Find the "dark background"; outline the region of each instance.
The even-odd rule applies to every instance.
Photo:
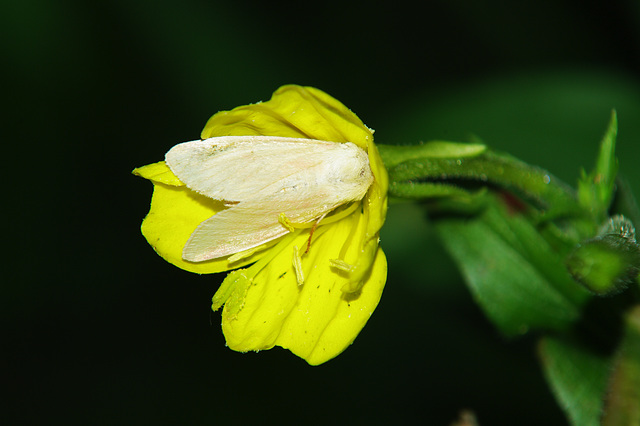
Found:
[[[0,416],[21,424],[166,424],[271,423],[346,424],[408,422],[446,426],[463,408],[473,409],[482,425],[561,425],[567,423],[545,384],[534,355],[535,335],[511,342],[500,337],[477,308],[418,207],[392,204],[382,238],[390,268],[386,290],[378,309],[352,347],[324,366],[312,367],[283,349],[241,355],[225,348],[219,313],[209,313],[210,299],[224,275],[197,276],[168,265],[152,251],[138,230],[150,202],[151,184],[130,174],[132,168],[160,160],[173,144],[197,138],[210,114],[267,98],[282,84],[293,83],[319,87],[343,102],[375,130],[378,143],[409,144],[431,139],[467,140],[475,135],[494,147],[541,166],[574,185],[581,166],[591,168],[612,107],[618,108],[620,170],[640,189],[639,153],[640,119],[640,4],[636,1],[454,1],[363,3],[345,1],[298,4],[185,0],[179,2],[126,0],[105,2],[26,0],[4,2],[0,8],[2,71],[3,215],[2,382],[11,394],[1,402]]]

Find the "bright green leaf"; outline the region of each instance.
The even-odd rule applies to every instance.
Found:
[[[533,328],[564,330],[579,318],[582,306],[588,298],[588,293],[572,280],[561,260],[530,222],[520,215],[508,211],[496,200],[487,207],[482,215],[472,218],[447,218],[436,222],[443,243],[460,267],[475,298],[487,315],[501,331],[507,335],[521,334]]]

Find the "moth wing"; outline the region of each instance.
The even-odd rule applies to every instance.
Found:
[[[232,201],[237,202],[268,197],[272,194],[264,190],[273,184],[303,171],[311,175],[314,169],[331,161],[342,144],[308,139],[258,136],[227,136],[182,143],[175,146],[166,154],[166,163],[175,175],[191,189],[213,199]]]
[[[183,250],[183,258],[189,261],[198,262],[223,257],[254,248],[287,234],[289,230],[279,220],[279,215],[284,214],[291,223],[308,223],[318,218],[337,207],[340,204],[325,204],[319,207],[315,196],[303,197],[298,194],[292,194],[281,198],[242,202],[218,213],[201,223],[191,235]]]

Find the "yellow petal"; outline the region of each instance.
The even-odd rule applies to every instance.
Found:
[[[363,202],[365,207],[369,209],[369,223],[367,233],[370,236],[377,235],[384,223],[386,217],[387,209],[388,174],[381,157],[375,145],[371,142],[368,149],[370,165],[373,174],[375,178],[375,182],[370,188]]]
[[[353,343],[357,336],[364,327],[378,305],[386,282],[387,272],[387,261],[382,250],[378,248],[376,258],[371,268],[369,277],[358,293],[342,293],[340,299],[332,298],[332,306],[327,303],[321,312],[325,316],[324,329],[321,321],[317,317],[314,322],[320,326],[313,330],[305,328],[305,322],[299,322],[307,315],[305,310],[301,308],[297,311],[297,315],[291,315],[277,344],[290,350],[295,354],[303,358],[311,365],[319,365],[337,356]],[[314,330],[319,336],[315,342],[311,339],[304,339],[303,336],[309,333]],[[319,301],[310,296],[306,302],[310,305]],[[333,316],[330,310],[333,306]]]
[[[231,272],[222,286],[232,284],[232,296],[226,301],[222,314],[222,328],[227,344],[231,349],[242,352],[263,350],[272,348],[282,328],[282,324],[295,305],[301,289],[297,283],[291,257],[294,244],[300,246],[306,242],[306,236],[300,232],[282,241],[271,249],[269,262],[255,264],[243,271],[241,275]]]
[[[349,283],[349,277],[331,267],[330,259],[339,257],[345,242],[359,218],[353,215],[335,223],[318,228],[309,252],[301,257],[305,278],[303,286],[298,285],[292,262],[293,246],[304,247],[308,237],[308,230],[274,247],[278,252],[251,280],[250,286],[245,280],[236,295],[242,294],[242,300],[224,306],[222,325],[228,347],[243,352],[268,349],[276,345],[287,348],[313,365],[325,362],[338,355],[350,345],[364,326],[378,304],[386,279],[386,260],[382,251],[378,249],[359,292],[353,293],[343,293],[342,288]],[[245,271],[250,272],[253,266]]]
[[[223,204],[197,194],[183,186],[178,187],[161,184],[155,184],[150,210],[143,222],[141,228],[143,234],[155,251],[167,261],[187,271],[199,273],[210,273],[222,271],[228,269],[226,259],[222,260],[196,263],[183,261],[182,256],[182,250],[186,242],[198,224],[223,209]]]
[[[137,168],[132,171],[133,174],[150,180],[155,183],[160,183],[173,186],[185,186],[171,171],[164,161],[151,164]]]
[[[240,257],[238,261],[228,262],[234,258],[224,258],[201,262],[189,262],[182,259],[182,250],[191,234],[199,224],[225,208],[222,202],[208,198],[188,189],[171,171],[163,161],[134,169],[133,174],[150,180],[155,184],[150,209],[141,226],[142,233],[156,252],[168,262],[182,269],[192,272],[203,274],[220,272],[239,267],[254,262],[262,256],[262,250],[255,250],[255,253]]]
[[[182,250],[189,237],[199,223],[225,208],[221,202],[200,195],[190,190],[184,186],[178,187],[161,184],[155,184],[150,209],[141,226],[141,230],[148,242],[160,256],[170,263],[184,270],[201,274],[215,273],[242,266],[254,262],[262,256],[262,252],[256,253],[230,265],[227,258],[216,259],[203,262],[189,262],[182,259]]]
[[[238,107],[230,111],[219,112],[210,118],[201,134],[202,139],[217,136],[237,135],[256,135],[298,137],[339,142],[352,142],[367,151],[369,141],[373,140],[372,133],[355,114],[334,98],[315,88],[287,85],[278,89],[269,101]]]

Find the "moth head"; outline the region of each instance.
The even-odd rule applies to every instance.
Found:
[[[353,200],[361,199],[365,194],[370,186],[373,182],[373,174],[372,174],[367,153],[353,144],[349,143],[345,144],[345,155],[336,157],[334,164],[332,166],[336,170],[338,179],[343,189],[351,194]]]

